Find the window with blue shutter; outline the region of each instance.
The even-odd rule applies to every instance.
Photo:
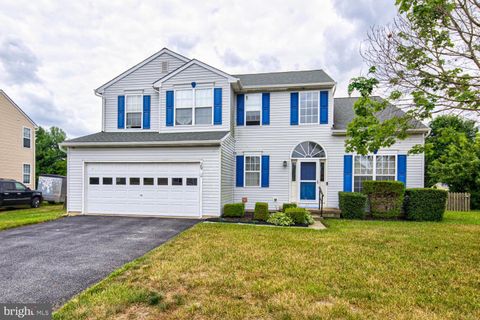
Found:
[[[262,155],[261,160],[261,187],[269,187],[269,163],[270,163],[268,155]]]
[[[406,187],[407,181],[407,155],[398,155],[397,158],[397,180],[403,182]]]
[[[214,88],[214,125],[221,125],[222,123],[222,88]]]
[[[344,176],[343,187],[343,191],[347,192],[351,192],[352,190],[352,184],[353,164],[353,156],[351,155],[344,155]]]
[[[292,92],[291,94],[291,98],[290,114],[291,122],[290,120],[291,125],[298,125],[299,105],[299,93],[297,92]]]
[[[320,124],[328,124],[328,91],[321,91],[320,94]]]
[[[269,125],[270,123],[270,93],[262,93],[262,125]]]
[[[143,98],[143,129],[150,129],[151,108],[151,99],[150,95],[144,95]]]
[[[117,118],[117,128],[120,129],[124,129],[125,127],[125,96],[123,95],[119,96],[118,97]]]
[[[242,155],[237,155],[236,158],[236,187],[243,187],[244,185],[244,156]]]
[[[174,122],[174,91],[167,91],[166,94],[166,126],[173,126]]]
[[[244,124],[244,108],[245,98],[244,94],[238,94],[237,97],[237,113],[236,111],[237,119],[237,126],[243,126]]]

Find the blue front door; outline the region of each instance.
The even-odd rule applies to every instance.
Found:
[[[301,162],[300,167],[300,200],[314,201],[316,200],[317,170],[317,162]]]

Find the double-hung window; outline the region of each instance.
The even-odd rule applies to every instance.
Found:
[[[260,186],[260,173],[261,171],[260,156],[245,156],[245,186]]]
[[[246,118],[245,124],[248,126],[256,125],[260,125],[261,119],[261,107],[262,101],[261,94],[259,93],[257,94],[249,94],[245,95],[245,120]]]
[[[142,122],[143,96],[139,94],[135,94],[133,95],[126,95],[126,128],[142,128]]]
[[[31,130],[30,128],[24,127],[23,130],[23,147],[26,148],[31,148]]]
[[[396,155],[370,155],[364,156],[356,155],[354,159],[354,192],[361,192],[362,188],[363,181],[368,180],[395,180],[396,176]]]
[[[177,90],[175,96],[175,125],[199,125],[212,124],[213,96],[213,92],[211,88],[199,89]]]
[[[26,184],[30,184],[31,180],[31,165],[29,164],[23,164],[23,183]]]
[[[300,92],[300,97],[299,101],[300,105],[300,124],[312,124],[319,123],[319,92]]]

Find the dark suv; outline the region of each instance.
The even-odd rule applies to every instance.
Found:
[[[12,179],[4,179],[0,178],[0,207],[13,207],[20,206],[29,205],[33,208],[38,208],[43,200],[41,191],[32,190],[21,183],[16,181]]]

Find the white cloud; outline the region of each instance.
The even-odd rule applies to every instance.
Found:
[[[0,86],[40,125],[56,125],[62,127],[70,137],[96,132],[101,129],[101,100],[92,93],[94,89],[162,48],[167,47],[191,58],[196,58],[230,73],[241,73],[323,68],[338,82],[337,95],[345,95],[348,80],[362,71],[362,65],[358,50],[371,24],[388,22],[395,12],[393,3],[370,0],[353,1],[341,0],[323,0],[300,3],[284,0],[258,1],[140,1],[132,0],[119,3],[107,0],[83,1],[1,1],[0,24],[2,28],[0,35]]]

